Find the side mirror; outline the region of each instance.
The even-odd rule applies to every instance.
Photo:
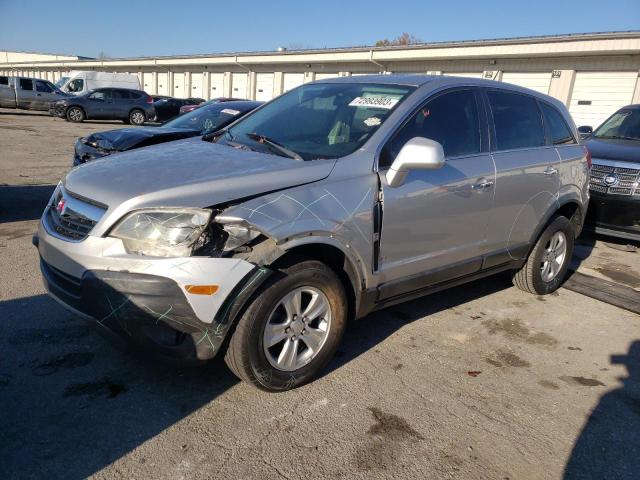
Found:
[[[593,132],[593,128],[590,126],[580,126],[579,128],[578,126],[578,131],[581,137],[582,138],[586,137],[592,134]]]
[[[414,137],[405,144],[400,151],[386,174],[387,183],[391,187],[397,187],[403,184],[409,171],[416,169],[427,169],[432,170],[442,168],[445,162],[445,158],[443,148],[441,144],[433,140],[421,137]]]

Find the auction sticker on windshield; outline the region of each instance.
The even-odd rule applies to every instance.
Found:
[[[236,115],[240,113],[240,111],[232,109],[226,108],[221,110],[221,113],[225,113],[231,115]]]
[[[391,109],[398,103],[399,99],[388,96],[380,97],[357,97],[352,100],[349,104],[349,106],[358,107],[369,107],[385,109]]]

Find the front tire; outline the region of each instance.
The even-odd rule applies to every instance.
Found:
[[[243,380],[261,389],[269,391],[282,391],[292,389],[304,384],[315,378],[333,356],[343,335],[347,314],[347,304],[344,290],[340,279],[330,268],[320,262],[312,260],[303,260],[279,271],[255,296],[242,315],[232,336],[224,360],[235,375]]]
[[[570,263],[573,251],[575,235],[571,222],[565,216],[557,216],[550,223],[540,236],[523,267],[515,272],[512,277],[513,284],[525,292],[540,295],[550,294],[559,288],[563,281]]]
[[[66,119],[72,122],[77,123],[83,122],[85,118],[85,114],[83,110],[81,108],[77,107],[70,107],[66,113]]]
[[[140,126],[143,125],[146,119],[143,111],[138,109],[135,109],[130,112],[129,117],[129,123],[136,126]]]

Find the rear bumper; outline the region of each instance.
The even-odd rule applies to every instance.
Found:
[[[628,195],[619,195],[603,194],[592,191],[588,210],[585,223],[585,230],[589,230],[608,235],[633,240],[640,240],[640,198]]]

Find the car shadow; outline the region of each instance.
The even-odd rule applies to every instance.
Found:
[[[583,231],[579,237],[575,240],[572,260],[569,266],[569,271],[577,271],[585,260],[591,256],[595,247],[597,239],[596,235],[590,232]]]
[[[219,358],[201,367],[182,367],[153,359],[119,352],[101,337],[89,323],[71,316],[45,294],[31,297],[0,302],[0,337],[2,357],[0,364],[0,429],[3,439],[0,443],[0,470],[5,478],[51,478],[82,479],[93,475],[215,399],[238,383]]]
[[[489,277],[431,295],[374,312],[361,319],[348,323],[344,338],[333,360],[323,374],[326,375],[348,363],[374,347],[403,327],[415,321],[448,309],[460,306],[482,297],[492,294],[513,286],[508,275],[504,273]]]
[[[17,221],[32,220],[40,218],[55,188],[55,185],[40,184],[38,185],[0,185],[0,223]]]
[[[611,355],[611,364],[622,364],[627,368],[628,376],[621,378],[622,386],[603,395],[589,416],[573,448],[564,472],[564,480],[595,479],[640,479],[640,399],[640,340],[635,340],[631,345],[626,355]]]

